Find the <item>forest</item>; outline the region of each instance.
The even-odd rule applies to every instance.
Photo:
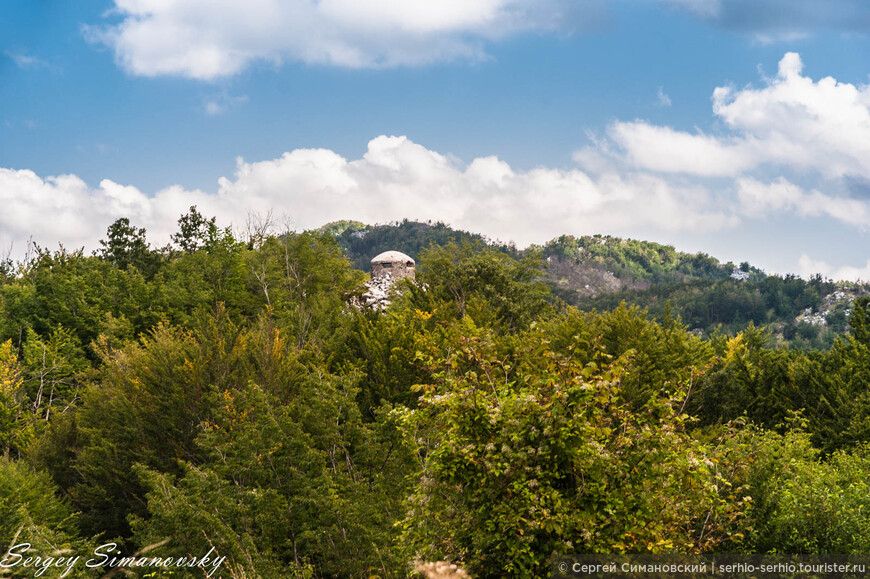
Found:
[[[312,232],[279,232],[254,219],[244,233],[223,227],[191,207],[166,248],[151,247],[144,230],[121,218],[111,225],[96,252],[35,247],[21,261],[6,260],[0,268],[0,540],[5,547],[29,542],[29,556],[51,558],[115,543],[123,554],[181,558],[214,553],[224,558],[219,577],[415,577],[426,562],[453,562],[472,577],[547,577],[553,555],[595,553],[870,553],[870,300],[856,287],[848,304],[832,308],[824,333],[794,319],[822,306],[840,288],[830,280],[769,276],[747,264],[721,264],[711,256],[682,254],[667,246],[606,238],[563,238],[525,251],[438,224],[405,223],[375,227],[343,221]],[[391,248],[416,258],[416,280],[397,281],[388,309],[360,308],[369,258]],[[613,291],[584,294],[552,274],[555,259],[620,281]],[[203,568],[123,569],[133,576],[204,577]],[[109,569],[72,567],[66,577],[102,577]],[[3,569],[5,576],[35,576],[35,570]],[[748,274],[743,281],[729,277],[735,267]]]

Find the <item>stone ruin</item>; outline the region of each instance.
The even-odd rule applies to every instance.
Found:
[[[392,286],[397,280],[405,278],[415,279],[415,262],[409,255],[396,251],[385,251],[371,260],[371,280],[366,284],[367,292],[362,295],[364,304],[368,307],[379,309],[385,309],[389,304],[389,293]]]
[[[412,258],[405,254],[397,251],[387,251],[378,255],[371,260],[371,275],[372,279],[387,277],[391,277],[394,281],[406,277],[415,278],[415,262]]]

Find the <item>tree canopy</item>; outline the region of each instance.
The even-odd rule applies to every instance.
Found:
[[[870,396],[870,347],[866,298],[853,300],[840,332],[825,349],[776,347],[764,322],[811,307],[830,292],[826,280],[766,277],[749,267],[753,281],[730,280],[711,257],[681,255],[672,248],[600,238],[566,239],[521,254],[478,239],[445,235],[438,224],[424,229],[431,245],[417,247],[417,279],[396,282],[388,309],[372,310],[359,306],[367,278],[341,250],[347,235],[374,229],[342,224],[316,232],[264,234],[246,242],[193,209],[180,219],[174,247],[152,250],[143,231],[122,218],[112,224],[98,254],[41,250],[0,280],[0,540],[28,535],[37,553],[86,552],[102,542],[115,541],[129,554],[148,548],[175,557],[217,549],[232,577],[405,577],[422,561],[450,561],[474,576],[544,577],[553,553],[865,552],[870,545],[870,528],[866,525]],[[576,308],[553,294],[546,257],[599,260],[653,286],[598,299],[596,308]],[[720,330],[691,331],[719,320]]]

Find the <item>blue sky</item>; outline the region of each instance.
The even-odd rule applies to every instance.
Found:
[[[312,228],[340,217],[382,223],[401,218],[436,219],[526,246],[563,234],[603,233],[653,240],[735,261],[748,260],[770,272],[821,273],[835,277],[870,279],[867,229],[870,224],[870,6],[857,0],[444,0],[436,3],[418,0],[79,0],[5,0],[0,7],[0,241],[17,256],[30,236],[42,245],[93,248],[113,220],[124,215],[147,229],[154,244],[165,243],[179,215],[192,203],[228,224],[243,225],[248,212],[271,213],[294,228]]]

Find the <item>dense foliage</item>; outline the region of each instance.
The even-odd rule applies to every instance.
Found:
[[[826,320],[824,328],[805,322],[794,321],[806,310],[817,311],[822,305],[823,297],[832,293],[836,285],[817,276],[807,281],[788,274],[788,276],[763,276],[755,280],[743,281],[730,279],[714,282],[699,280],[686,283],[671,283],[655,285],[643,290],[624,290],[589,298],[573,299],[572,303],[584,309],[613,309],[624,301],[642,306],[654,316],[661,316],[667,306],[688,325],[710,333],[720,327],[734,333],[749,324],[775,326],[785,340],[807,347],[831,347],[837,335],[845,332],[847,321],[844,306]]]
[[[856,284],[836,284],[818,275],[806,280],[794,275],[768,275],[747,263],[723,263],[704,253],[683,253],[670,246],[652,242],[598,235],[578,237],[563,235],[543,245],[519,251],[514,246],[490,241],[482,236],[453,229],[442,223],[404,222],[374,226],[351,221],[334,222],[320,230],[334,236],[354,267],[367,272],[370,257],[389,249],[399,250],[416,259],[430,246],[444,247],[451,243],[483,246],[516,259],[524,255],[544,260],[540,279],[549,286],[552,297],[584,310],[611,311],[624,302],[640,306],[660,320],[666,307],[692,329],[709,336],[718,331],[738,333],[750,323],[767,326],[774,342],[805,350],[831,348],[837,337],[846,332],[852,297],[870,294],[870,288]]]
[[[123,218],[111,226],[97,254],[39,249],[21,264],[7,264],[0,290],[0,540],[5,546],[26,539],[41,557],[88,551],[111,540],[127,553],[148,551],[174,557],[202,555],[212,547],[225,559],[225,577],[401,577],[413,575],[415,561],[451,560],[478,577],[547,577],[551,555],[562,553],[867,552],[870,530],[863,515],[870,506],[870,331],[867,300],[857,298],[828,350],[772,348],[770,334],[757,325],[810,308],[831,291],[824,280],[768,277],[746,266],[751,279],[738,281],[709,256],[686,256],[664,246],[599,238],[566,238],[522,255],[437,225],[401,224],[390,229],[336,223],[328,231],[238,236],[192,209],[181,218],[171,247],[152,249],[143,230]],[[544,271],[555,251],[560,259],[591,260],[651,285],[644,293],[627,294],[649,310],[619,302],[584,312],[554,297]],[[397,283],[390,308],[374,311],[358,306],[367,276],[348,260],[341,246],[352,243],[361,260],[391,248],[417,257],[417,281]],[[719,322],[734,331],[691,332]],[[73,576],[98,576],[81,565]],[[203,576],[177,568],[172,576]]]
[[[547,243],[542,249],[548,256],[581,264],[596,266],[613,272],[616,277],[642,281],[659,283],[700,279],[716,281],[728,278],[732,271],[734,264],[722,264],[714,258],[704,253],[688,254],[676,251],[674,247],[651,242],[597,235],[577,238],[572,236],[564,235]],[[745,263],[744,268],[749,273],[757,274],[761,272]]]
[[[423,250],[433,245],[444,246],[452,242],[457,244],[466,243],[489,245],[494,249],[515,257],[518,253],[516,248],[512,245],[492,241],[481,235],[454,229],[441,222],[414,222],[407,219],[393,224],[371,226],[353,221],[342,221],[331,223],[321,228],[322,232],[335,236],[340,246],[354,267],[368,272],[370,259],[383,251],[393,250],[402,252],[416,259]]]

